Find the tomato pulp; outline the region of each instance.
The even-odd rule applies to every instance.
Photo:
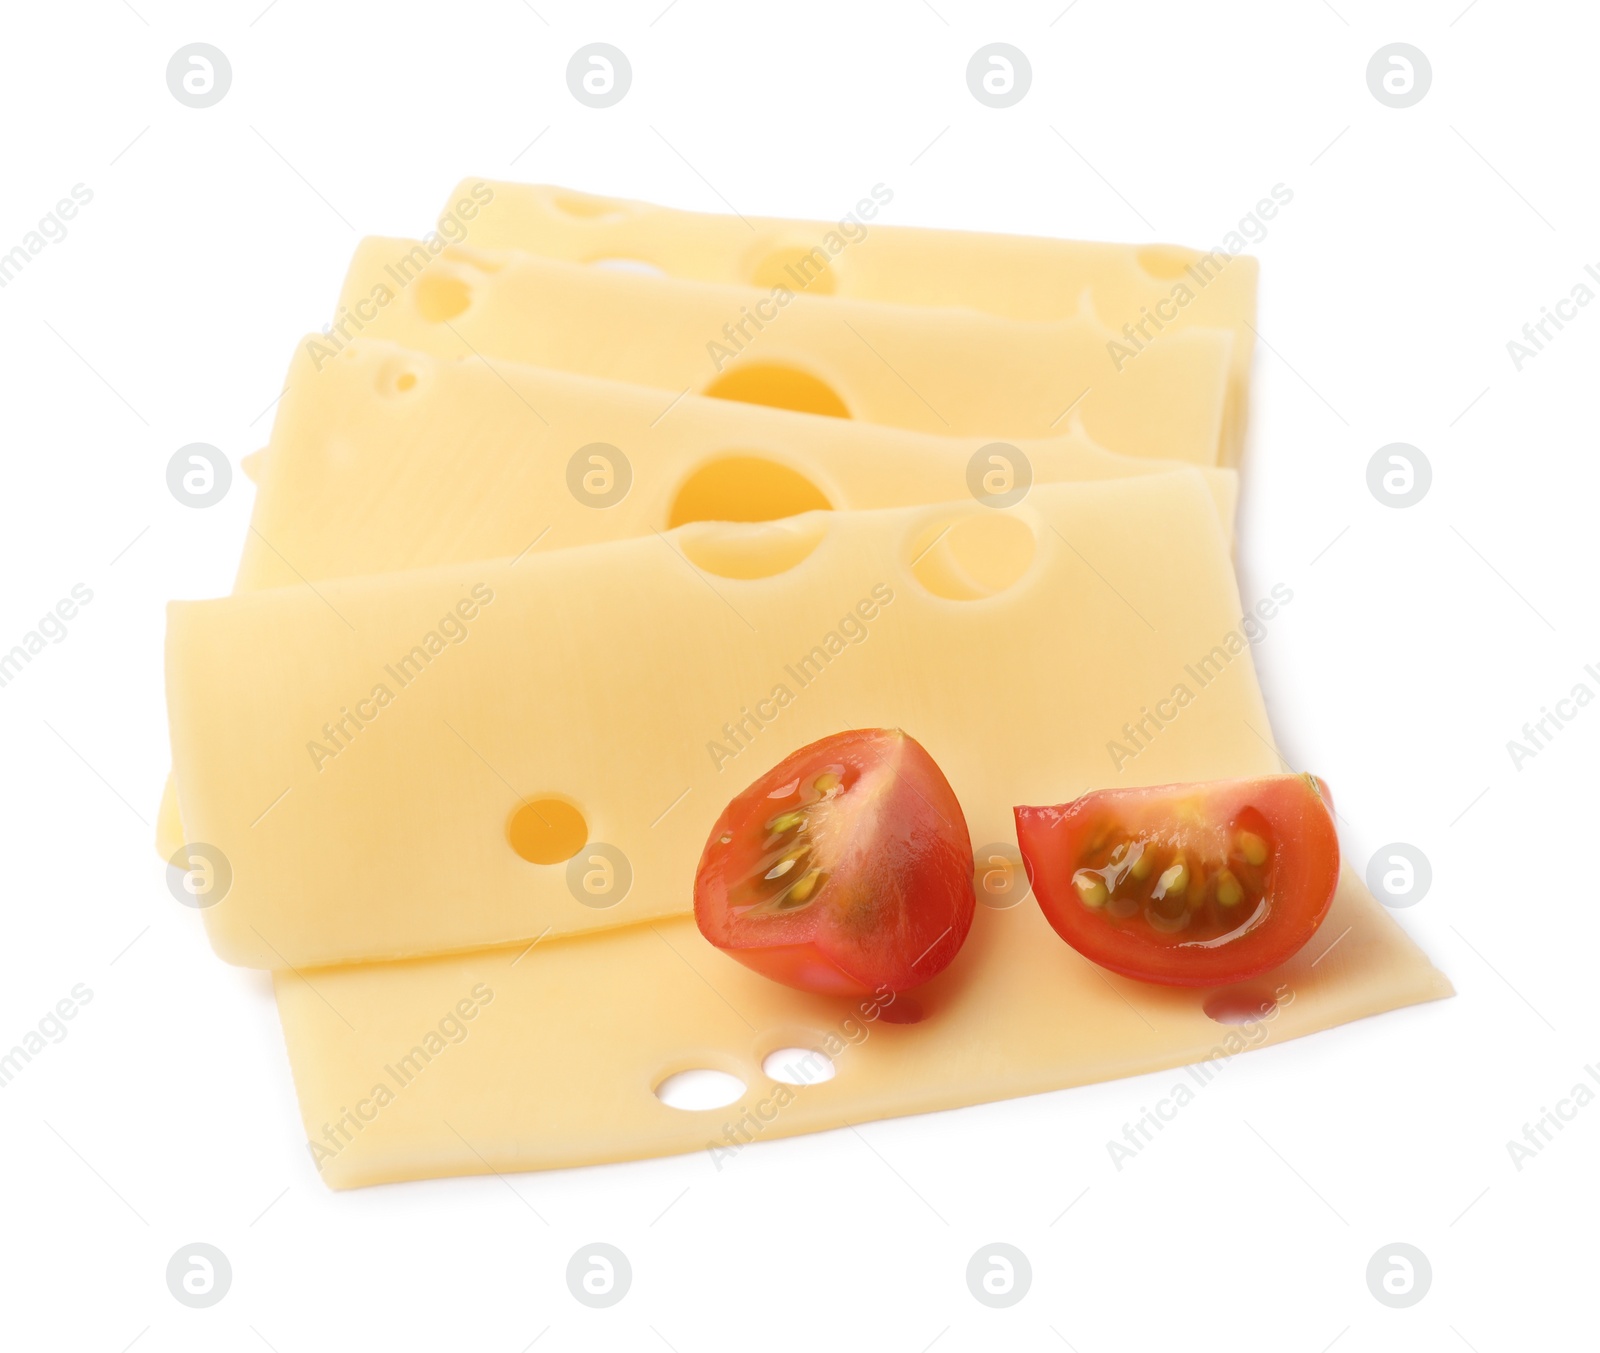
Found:
[[[708,941],[759,973],[801,990],[848,996],[904,991],[927,981],[950,964],[966,939],[975,911],[971,846],[963,813],[944,775],[921,745],[900,730],[853,730],[826,738],[795,752],[732,800],[714,825],[697,869],[694,915]]]
[[[1325,786],[1307,775],[1281,775],[1253,779],[1094,792],[1056,807],[1016,807],[1019,846],[1036,896],[1050,924],[1067,943],[1098,964],[1132,979],[1168,985],[1217,986],[1247,979],[1280,965],[1303,946],[1324,919],[1337,886],[1340,867],[1339,842]]]

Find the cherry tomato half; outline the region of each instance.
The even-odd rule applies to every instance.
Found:
[[[1127,977],[1168,986],[1215,986],[1240,981],[1276,967],[1297,952],[1320,925],[1332,902],[1341,866],[1334,819],[1322,783],[1302,774],[1096,792],[1059,807],[1016,807],[1018,842],[1036,897],[1055,931],[1088,959]]]
[[[944,775],[921,745],[900,730],[857,730],[838,734],[801,748],[732,800],[713,827],[695,876],[695,914],[700,930],[711,943],[758,972],[801,990],[848,996],[904,991],[931,979],[953,960],[967,936],[975,912],[971,846],[962,810]]]

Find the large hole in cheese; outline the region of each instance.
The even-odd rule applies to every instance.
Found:
[[[841,397],[823,380],[805,371],[787,365],[750,363],[738,366],[723,373],[702,391],[706,396],[831,417],[848,418],[852,415]]]
[[[914,577],[930,592],[942,598],[959,601],[978,600],[999,594],[1019,581],[1033,563],[1036,545],[1031,527],[1022,519],[987,509],[958,517],[928,520],[911,536],[909,562]]]
[[[518,856],[532,863],[545,865],[562,863],[576,855],[588,841],[588,825],[581,812],[565,800],[546,797],[525,801],[516,808],[507,823],[507,839]]]
[[[668,517],[668,529],[692,522],[705,521],[762,522],[833,507],[829,500],[811,480],[794,469],[761,456],[736,454],[719,457],[698,467],[685,480],[673,500]]]
[[[680,548],[691,563],[706,572],[729,579],[750,580],[774,576],[797,566],[814,551],[827,532],[829,519],[821,514],[804,518],[755,524],[707,523],[688,529],[680,540]]]

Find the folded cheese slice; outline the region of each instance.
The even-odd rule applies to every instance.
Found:
[[[187,835],[221,849],[232,866],[231,892],[204,913],[217,952],[235,964],[299,967],[448,951],[657,919],[687,912],[694,866],[713,818],[731,795],[795,748],[847,726],[902,726],[926,745],[960,796],[975,843],[1012,840],[1011,805],[1064,800],[1102,784],[1197,780],[1258,770],[1267,721],[1248,653],[1226,541],[1204,478],[1191,470],[1134,479],[1037,486],[1019,506],[997,510],[974,502],[817,514],[754,526],[700,523],[641,538],[407,574],[320,582],[170,607],[167,659],[175,774]],[[532,863],[509,844],[523,826],[581,813],[578,862]],[[1182,711],[1151,736],[1150,710],[1173,708],[1183,685]],[[612,882],[595,892],[588,864],[604,855]]]
[[[1026,322],[970,311],[818,297],[785,289],[698,283],[544,259],[523,252],[448,248],[434,255],[424,243],[369,237],[356,250],[331,331],[310,341],[308,351],[319,367],[355,336],[387,338],[440,357],[486,361],[505,359],[681,392],[692,392],[954,436],[1047,437],[1076,429],[1115,452],[1215,464],[1228,433],[1232,333],[1214,329],[1186,329],[1120,366],[1107,352],[1108,330],[1090,316]]]
[[[280,405],[236,585],[241,590],[420,567],[467,558],[493,558],[638,536],[699,520],[766,520],[823,508],[863,509],[1026,493],[1031,483],[1143,476],[1179,469],[1177,462],[1118,456],[1077,435],[995,444],[980,438],[943,437],[690,395],[675,399],[659,391],[508,362],[446,361],[380,340],[359,339],[318,370],[303,348],[296,350]],[[1232,535],[1237,472],[1209,467],[1203,471],[1227,537]]]
[[[1061,320],[1087,309],[1108,328],[1113,360],[1129,361],[1173,333],[1207,326],[1233,335],[1230,381],[1235,409],[1247,409],[1259,266],[1253,257],[1167,245],[1117,244],[898,226],[878,219],[893,194],[881,184],[855,204],[844,204],[839,222],[823,222],[698,213],[560,188],[468,178],[456,186],[441,214],[441,223],[476,248],[521,250],[571,262],[652,267],[678,278],[770,288],[777,283],[806,294],[924,306],[968,308],[1019,320]],[[1242,418],[1230,434],[1226,459],[1236,460]]]
[[[1057,938],[1030,897],[1003,911],[981,906],[968,941],[950,970],[887,1007],[830,1000],[782,988],[710,948],[689,918],[673,918],[577,938],[406,962],[273,974],[307,1138],[324,1181],[335,1188],[437,1176],[561,1167],[706,1149],[716,1170],[728,1168],[747,1143],[1193,1064],[1178,1079],[1179,1095],[1200,1095],[1234,1053],[1394,1008],[1447,996],[1452,988],[1365,889],[1349,864],[1323,927],[1295,959],[1256,983],[1218,992],[1150,987],[1098,970]],[[738,1075],[747,1092],[727,1108],[691,1112],[669,1107],[653,1093],[666,1077],[694,1067]],[[767,1055],[786,1047],[815,1051],[806,1068],[817,1078],[831,1061],[833,1079],[797,1087],[776,1083],[762,1070]],[[1268,773],[1278,769],[1271,751],[1248,735],[1232,765]],[[914,1004],[926,1018],[900,1024]]]

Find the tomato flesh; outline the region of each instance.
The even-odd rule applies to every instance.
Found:
[[[845,996],[905,991],[931,979],[955,958],[971,926],[975,909],[971,846],[963,813],[948,783],[922,745],[899,730],[853,730],[824,739],[795,752],[732,800],[715,823],[700,861],[695,882],[695,916],[708,941],[759,973],[801,990]]]
[[[1095,792],[1058,807],[1016,807],[1018,842],[1035,894],[1050,924],[1067,943],[1095,962],[1132,979],[1168,985],[1215,986],[1241,981],[1277,967],[1300,949],[1323,921],[1337,887],[1340,859],[1336,829],[1324,786],[1310,776],[1282,775],[1254,779]]]

